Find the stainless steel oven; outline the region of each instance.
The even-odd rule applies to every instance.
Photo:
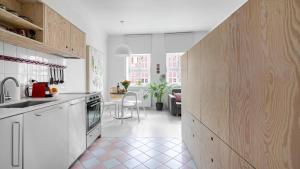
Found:
[[[91,132],[93,129],[101,124],[101,98],[100,94],[95,94],[91,95],[86,98],[87,114],[87,134]]]

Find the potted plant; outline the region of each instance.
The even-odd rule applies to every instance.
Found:
[[[125,90],[126,93],[128,90],[128,88],[131,82],[127,80],[122,81],[121,83],[123,86]]]
[[[156,98],[156,110],[162,111],[161,110],[163,109],[163,105],[162,98],[164,95],[170,88],[167,83],[166,81],[161,79],[159,84],[154,82],[149,84],[148,91],[152,97]],[[147,95],[146,96],[147,98]]]

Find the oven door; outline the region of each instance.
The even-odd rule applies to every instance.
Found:
[[[98,100],[91,102],[87,103],[87,133],[88,133],[96,126],[101,122],[101,104],[100,100]]]

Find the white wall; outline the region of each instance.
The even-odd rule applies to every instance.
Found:
[[[46,4],[55,10],[67,19],[86,33],[87,37],[87,44],[90,45],[104,53],[104,65],[106,66],[107,60],[107,34],[101,28],[101,26],[97,25],[93,18],[89,13],[89,9],[84,9],[84,5],[82,5],[83,1],[73,0],[41,0]],[[86,77],[85,60],[74,60],[67,59],[66,61],[68,68],[66,71],[66,80],[68,83],[65,88],[65,92],[81,92],[86,90],[86,83],[85,81]],[[105,66],[104,70],[105,70],[104,77],[106,80],[107,76],[106,71],[107,69]],[[104,91],[107,91],[106,82],[104,85]],[[106,95],[106,93],[103,94]]]
[[[162,34],[140,35],[128,35],[124,36],[118,35],[112,35],[108,37],[108,87],[116,86],[116,84],[126,78],[125,72],[125,58],[120,57],[114,55],[115,48],[121,43],[125,41],[130,48],[133,53],[151,53],[151,81],[158,81],[160,75],[166,73],[166,53],[169,52],[169,53],[184,52],[190,48],[197,42],[205,36],[207,32],[193,32],[191,33]],[[161,70],[161,74],[156,74],[156,64],[160,64]]]

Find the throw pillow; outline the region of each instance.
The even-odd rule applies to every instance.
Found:
[[[174,93],[174,94],[176,101],[177,102],[181,102],[181,93]]]

